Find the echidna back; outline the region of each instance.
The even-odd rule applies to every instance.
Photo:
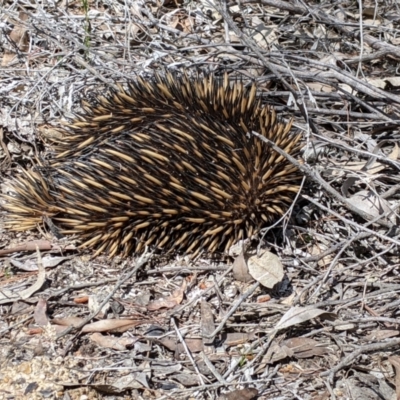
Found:
[[[281,122],[271,108],[262,106],[257,98],[255,85],[245,89],[240,82],[229,83],[227,76],[222,79],[211,76],[192,79],[185,75],[166,73],[146,81],[140,79],[91,103],[83,102],[84,112],[71,123],[63,139],[55,147],[55,156],[50,163],[47,176],[27,171],[15,185],[16,197],[8,197],[9,215],[7,225],[13,229],[34,227],[46,213],[67,234],[77,234],[82,241],[82,247],[95,247],[98,253],[139,253],[147,246],[153,245],[166,251],[196,254],[200,251],[210,252],[227,250],[234,242],[258,232],[263,225],[273,222],[286,211],[299,187],[301,175],[287,160],[248,133],[255,130],[274,142],[288,153],[297,154],[299,137],[290,134],[291,123]]]

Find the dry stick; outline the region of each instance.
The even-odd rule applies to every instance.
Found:
[[[209,339],[213,339],[224,327],[227,321],[230,317],[237,309],[243,302],[246,299],[251,295],[253,294],[255,290],[259,287],[260,284],[261,283],[257,282],[254,284],[242,295],[240,297],[232,306],[221,322],[218,326],[211,334],[207,334],[203,333],[202,337]]]
[[[308,298],[308,302],[314,297],[316,297],[319,293],[323,284],[326,283],[327,280],[340,257],[343,253],[354,241],[358,240],[357,235],[350,238],[349,238],[339,251],[337,253],[334,258],[330,264],[323,277],[321,277],[321,281],[317,288],[314,291]]]
[[[105,286],[118,280],[116,279],[118,278],[108,278],[110,279],[106,279],[94,282],[87,282],[69,286],[58,290],[52,291],[47,299],[48,300],[53,299],[51,298],[59,297],[68,292],[76,290],[79,290],[91,287],[100,286]]]
[[[207,271],[217,272],[222,271],[227,271],[229,267],[218,266],[214,267],[193,267],[191,266],[190,268],[180,267],[169,267],[147,270],[145,271],[146,275],[156,274],[173,273],[179,272],[183,274],[186,273],[192,275],[194,271],[204,272]]]
[[[324,275],[318,275],[310,282],[294,297],[293,301],[293,305],[296,305],[300,300],[308,291],[309,289],[314,287],[317,283],[321,281],[326,282],[328,276],[331,272],[339,257],[343,252],[352,242],[360,240],[372,235],[369,233],[361,233],[356,235],[349,239],[347,239],[339,243],[340,245],[340,249],[331,263],[327,271]],[[317,289],[309,297],[308,295],[307,301],[309,302],[311,298],[315,296],[320,289],[321,289],[322,283],[320,283]]]
[[[351,211],[360,216],[366,220],[371,220],[371,215],[359,209],[350,203],[349,201],[333,188],[324,180],[316,170],[314,170],[305,164],[301,164],[293,157],[284,151],[273,142],[253,130],[252,134],[270,146],[275,151],[284,157],[315,182],[320,185],[347,208]],[[382,238],[389,240],[396,244],[400,244],[400,242],[394,240],[388,237],[379,234],[367,228],[362,229],[368,232],[377,235]],[[392,225],[382,220],[377,221],[377,223],[388,228],[392,228]],[[384,217],[386,213],[384,213],[378,217],[380,218]],[[359,226],[356,224],[352,223],[352,225]],[[308,199],[305,195],[304,197]]]
[[[374,53],[372,53],[368,55],[363,55],[362,57],[358,56],[353,58],[344,58],[344,62],[347,64],[351,64],[368,61],[373,61],[382,58],[387,55],[387,51],[385,50],[381,50]]]
[[[339,306],[335,310],[336,312],[343,307],[350,308],[350,306],[354,305],[360,302],[365,302],[365,295],[360,295],[355,298],[348,298],[340,300],[328,300],[313,304],[313,307],[318,308],[324,308],[328,307]],[[399,288],[397,284],[392,287],[390,287],[383,289],[377,290],[368,294],[367,297],[369,299],[377,298],[384,294],[392,294],[396,291],[400,291],[400,286]],[[368,284],[368,286],[374,288],[374,285]],[[363,287],[366,285],[363,283]]]
[[[364,108],[368,109],[375,115],[380,112],[381,118],[392,120],[385,113],[358,97],[348,91],[343,89],[337,85],[337,80],[347,84],[356,90],[375,99],[380,99],[391,100],[392,104],[400,104],[400,97],[390,92],[385,91],[374,86],[369,83],[356,78],[351,74],[343,70],[336,66],[294,55],[289,55],[284,56],[289,60],[300,62],[301,60],[305,64],[317,67],[322,71],[320,72],[314,72],[312,76],[309,72],[303,70],[295,72],[296,77],[306,79],[312,79],[313,81],[322,83],[331,86],[337,90],[336,94],[339,95],[340,91]],[[278,70],[285,72],[285,67],[279,66],[275,66]],[[336,80],[333,83],[332,79]]]
[[[248,369],[249,368],[250,368],[266,353],[272,342],[275,338],[278,331],[274,330],[270,333],[270,334],[267,341],[262,345],[259,351],[255,357],[248,363],[246,364]],[[223,377],[227,378],[235,371],[242,361],[240,357],[225,373]],[[252,345],[246,350],[247,354],[251,354],[250,353],[259,343],[259,341],[254,341]],[[242,375],[242,371],[238,371],[240,372],[238,374]]]
[[[224,0],[222,0],[223,6],[224,7],[218,8],[218,10],[226,21],[227,21],[229,26],[235,33],[240,40],[248,47],[253,51],[262,62],[265,67],[275,74],[275,75],[282,83],[292,94],[296,101],[296,103],[300,110],[304,119],[313,132],[317,134],[319,133],[318,129],[311,118],[309,117],[304,103],[299,96],[299,93],[293,89],[291,85],[286,81],[282,75],[275,66],[265,58],[256,44],[251,40],[238,28],[233,20],[229,14],[227,10],[226,4]],[[285,69],[285,73],[289,70]]]
[[[314,263],[319,261],[325,257],[335,252],[347,243],[348,239],[343,240],[331,246],[324,251],[315,256],[301,257],[303,258],[298,257],[295,259],[304,264]],[[316,234],[315,230],[310,230],[294,225],[289,225],[291,228],[299,230],[312,235]],[[293,260],[283,259],[282,261],[285,266],[294,267],[302,267],[295,264]],[[372,233],[362,233],[357,235],[357,240],[361,240],[369,237]]]
[[[185,34],[180,30],[172,28],[169,26],[159,23],[159,19],[156,19],[150,11],[143,7],[142,8],[141,6],[140,11],[149,18],[150,22],[151,23],[146,23],[142,21],[141,22],[143,25],[151,27],[153,26],[157,26],[158,28],[174,34],[195,40],[206,45],[210,44],[210,40],[204,39],[199,35],[197,34]]]
[[[356,96],[342,89],[337,87],[337,80],[347,83],[363,94],[371,94],[372,97],[376,97],[374,87],[365,82],[361,86],[358,79],[355,84],[341,75],[342,70],[336,67],[313,60],[308,59],[301,57],[289,54],[284,56],[288,59],[302,60],[306,63],[336,72],[331,74],[328,72],[322,72],[312,76],[303,70],[294,70],[293,68],[289,71],[286,67],[279,65],[273,64],[276,71],[280,72],[284,75],[293,75],[297,78],[308,79],[312,78],[313,81],[325,84],[331,86],[344,93],[346,97],[350,97],[353,101],[372,113],[362,113],[342,112],[338,110],[332,111],[332,114],[360,117],[379,120],[384,120],[389,122],[393,122],[393,119],[389,118],[384,112],[373,107],[372,106]],[[236,56],[251,63],[261,64],[258,60],[253,57],[245,55],[237,51],[233,50]],[[331,78],[335,78],[335,82],[330,82]],[[386,97],[392,94],[384,92]],[[336,93],[341,100],[343,96]],[[269,58],[275,54],[269,53]],[[399,102],[397,95],[395,102]],[[275,95],[270,93],[269,93],[265,95]],[[307,108],[308,113],[312,112]],[[283,91],[281,95],[285,95]]]
[[[310,202],[316,205],[323,210],[331,214],[345,223],[355,227],[359,229],[370,233],[373,235],[378,237],[383,240],[386,240],[400,246],[400,241],[397,240],[380,233],[372,230],[347,219],[327,207],[324,206],[313,199],[311,197],[302,195],[304,198]]]
[[[360,39],[360,33],[358,30],[352,31],[343,26],[343,22],[334,18],[322,11],[298,6],[285,1],[277,0],[261,0],[262,4],[274,7],[291,12],[291,13],[300,14],[308,13],[320,19],[325,23],[334,25],[335,28],[352,37],[352,38]],[[380,41],[373,37],[367,34],[363,35],[363,41],[373,48],[379,51],[386,51],[386,53],[400,58],[400,51],[399,47]],[[254,3],[254,0],[246,1],[242,4]]]
[[[172,311],[169,315],[171,317],[179,313],[184,310],[184,309],[197,301],[208,293],[214,290],[215,290],[215,285],[221,285],[223,282],[225,277],[232,271],[233,267],[231,266],[225,271],[217,282],[196,296],[194,296],[191,300],[177,308],[173,310]]]
[[[356,91],[375,98],[378,96],[381,98],[385,98],[391,100],[393,104],[400,104],[400,97],[376,88],[369,84],[353,77],[352,75],[341,71],[336,71],[334,67],[329,66],[329,71],[319,73],[313,77],[313,81],[318,81],[318,78],[324,78],[323,82],[333,78],[337,81],[343,82],[356,90]],[[344,92],[346,96],[349,96],[354,101],[371,111],[379,112],[380,117],[381,119],[389,122],[393,122],[393,119],[389,117],[383,112],[374,108],[356,97],[349,92],[339,88],[337,90]],[[306,72],[297,72],[296,70],[295,77],[297,78],[310,79],[310,73]],[[274,67],[276,71],[283,73],[288,73],[287,67],[275,65]]]
[[[388,156],[376,154],[372,152],[349,146],[347,143],[342,140],[336,140],[320,135],[315,135],[315,138],[320,139],[325,142],[333,146],[338,148],[361,156],[366,157],[374,158],[375,161],[381,161],[381,162],[392,166],[398,170],[400,170],[400,161],[390,159]]]
[[[194,359],[193,358],[191,353],[176,324],[175,319],[173,316],[171,319],[171,323],[186,353],[194,369],[197,374],[197,376],[201,385],[205,384],[202,376],[200,372]]]
[[[398,184],[393,186],[385,192],[380,196],[381,198],[385,199],[389,197],[390,197],[396,193],[400,190],[400,184]]]
[[[347,323],[353,323],[355,324],[373,322],[385,322],[387,327],[390,327],[394,325],[400,325],[400,319],[386,317],[376,316],[372,316],[370,317],[358,318],[354,319],[350,319],[345,321]]]
[[[337,250],[339,249],[347,243],[348,239],[346,239],[332,246],[323,252],[315,256],[312,256],[299,259],[304,263],[318,262],[319,261],[328,255],[332,254],[333,253]],[[361,240],[371,236],[371,233],[362,233],[357,235],[357,240]]]
[[[297,76],[303,78],[310,78],[310,73],[305,72],[304,68],[306,65],[318,67],[321,72],[313,72],[312,79],[318,81],[316,82],[324,83],[340,90],[341,87],[337,88],[337,84],[330,81],[331,77],[337,79],[337,73],[340,79],[345,75],[354,80],[358,83],[362,83],[362,87],[356,87],[357,89],[365,94],[370,94],[374,99],[378,94],[380,97],[395,96],[390,98],[395,103],[399,103],[400,97],[395,95],[392,93],[384,91],[364,81],[361,81],[341,68],[331,64],[313,59],[308,58],[294,54],[285,54],[286,59],[299,62],[303,67],[301,71],[295,71]],[[347,95],[352,97],[352,99],[364,107],[368,107],[370,105],[359,98],[346,91]],[[364,93],[364,87],[371,91]],[[274,53],[270,53],[271,57],[276,56]],[[330,70],[336,73],[334,74],[330,74]],[[332,96],[332,92],[328,95]]]
[[[338,307],[335,311],[343,307],[349,308],[352,305],[356,304],[356,303],[365,301],[365,296],[361,295],[355,298],[349,298],[338,300],[332,300],[322,301],[317,303],[313,303],[312,306],[316,308],[322,308],[338,306]],[[368,299],[377,298],[384,294],[392,294],[396,292],[400,291],[400,285],[391,285],[388,287],[383,288],[385,289],[380,289],[370,293],[367,295]],[[375,283],[368,283],[368,288],[381,288],[382,286]],[[363,283],[357,286],[365,286],[365,283]],[[249,306],[253,306],[251,303]],[[352,284],[348,286],[353,286]]]
[[[372,119],[379,120],[379,123],[382,123],[382,115],[369,113],[362,113],[349,111],[333,110],[312,108],[308,107],[307,109],[309,114],[323,115],[327,115],[342,116],[356,118],[368,119]]]
[[[21,325],[23,325],[30,320],[32,320],[32,315],[28,315],[28,317],[26,317],[20,320],[12,325],[7,326],[7,328],[6,328],[1,331],[0,332],[0,338],[5,334],[9,332],[13,331],[13,329],[17,329],[17,327],[19,331],[22,331],[22,327],[20,330]]]
[[[379,253],[375,253],[374,255],[369,258],[365,260],[358,260],[358,261],[343,268],[342,272],[346,270],[352,270],[355,268],[363,266],[363,265],[371,263],[374,260],[383,256],[387,253],[391,251],[395,245],[393,244],[390,246],[388,246],[383,250]],[[357,235],[354,240],[359,240],[360,236],[365,234],[360,234],[362,235]],[[337,271],[336,271],[335,273],[341,273]],[[372,236],[369,233],[368,236]]]
[[[353,76],[349,73],[344,71],[339,72],[335,70],[331,70],[327,73],[323,73],[320,75],[324,76],[328,75],[332,76],[338,80],[343,82],[356,89],[356,90],[372,97],[376,97],[378,96],[383,99],[389,100],[393,103],[400,104],[400,97],[391,93],[375,87],[367,82],[365,82]],[[385,117],[389,120],[393,120],[387,117]]]
[[[400,338],[395,338],[397,339],[393,339],[383,342],[377,343],[361,346],[351,353],[342,359],[340,363],[333,368],[320,374],[321,377],[328,376],[329,382],[333,384],[334,377],[337,372],[343,368],[351,364],[357,357],[366,353],[367,352],[375,351],[388,350],[399,345],[400,345]]]
[[[106,297],[97,309],[86,318],[77,326],[71,326],[57,336],[57,340],[71,332],[73,330],[78,330],[82,328],[98,314],[122,285],[127,281],[132,278],[132,277],[142,266],[148,262],[152,255],[152,253],[148,254],[145,254],[141,256],[137,262],[135,267],[128,273],[120,278],[116,284],[113,289]]]
[[[376,97],[375,91],[379,90],[379,95],[385,94],[385,96],[392,96],[392,95],[382,91],[366,83],[364,83],[356,79],[354,83],[354,77],[350,75],[346,78],[345,74],[340,70],[331,65],[328,67],[332,73],[331,75],[337,79],[350,85],[358,91]],[[284,84],[287,83],[282,76],[279,76],[278,71],[284,73],[288,72],[287,68],[269,63],[267,66],[273,73],[281,79]],[[383,112],[378,112],[382,115],[372,114],[376,119],[384,119],[388,121],[392,121]],[[296,77],[310,78],[310,74],[305,74],[301,71],[296,71]],[[326,76],[331,74],[324,72],[313,78],[314,80],[323,75]],[[266,62],[259,52],[252,47],[252,48],[262,59],[265,65]],[[359,102],[368,107],[365,103],[353,96],[354,100]],[[289,88],[290,92],[295,96],[296,94],[290,86]],[[300,106],[301,111],[304,117],[305,110]],[[399,101],[398,96],[393,99],[396,103]],[[260,60],[251,58],[254,63]],[[249,59],[249,57],[245,57],[240,53],[243,59]],[[365,114],[363,118],[368,118],[369,114]],[[305,11],[299,8],[297,11]],[[350,93],[346,93],[346,95],[351,95]],[[158,26],[162,29],[165,27]],[[370,110],[374,111],[373,109],[369,107]],[[307,62],[311,62],[311,60],[307,60]],[[317,63],[314,60],[313,63]],[[305,117],[305,118],[307,122],[307,117]]]
[[[176,394],[182,394],[198,392],[203,392],[207,390],[215,390],[219,388],[223,388],[225,389],[230,386],[236,386],[239,384],[236,380],[232,382],[222,383],[215,383],[207,385],[192,387],[189,389],[172,389],[170,393],[159,398],[159,400],[167,400],[176,399]],[[240,384],[247,383],[253,385],[257,385],[264,384],[273,380],[273,378],[268,377],[263,379],[254,379],[249,382],[245,382],[241,381]],[[183,399],[193,398],[186,395]],[[277,388],[276,393],[280,393]]]
[[[203,350],[200,354],[201,357],[208,368],[219,382],[223,384],[228,384],[228,383],[217,370],[214,366],[214,365],[209,359]]]
[[[79,56],[75,55],[73,58],[76,63],[80,65],[87,70],[94,76],[98,79],[106,84],[115,90],[119,90],[118,86],[111,80],[104,78],[102,74],[98,73],[96,69],[94,68],[82,58]]]
[[[276,335],[278,331],[273,330],[270,335],[267,342],[263,345],[258,353],[250,363],[248,363],[248,368],[255,364],[263,354],[265,354]],[[364,301],[365,299],[363,295],[358,298],[353,300],[349,304],[349,299],[326,302],[314,304],[314,307],[319,308],[324,305],[334,305],[344,303],[346,303],[346,307],[347,306],[358,301]],[[340,369],[334,370],[341,365],[341,368],[347,365],[341,363],[336,367],[332,369],[321,374],[323,376],[331,374],[333,380],[334,374]],[[373,293],[374,297],[382,295],[383,293],[392,292],[396,288],[390,288],[378,291]],[[232,366],[224,375],[226,379],[236,368],[240,362],[239,361]],[[259,342],[255,342],[248,351],[251,351]],[[348,355],[343,361],[350,357]],[[400,340],[399,338],[394,340]],[[369,349],[365,351],[370,351]],[[349,359],[350,363],[351,359]]]
[[[338,20],[334,18],[319,9],[316,16],[322,20],[326,25],[326,23],[334,25],[336,29],[347,35],[364,42],[373,48],[379,51],[386,51],[386,54],[391,55],[396,59],[400,59],[400,52],[399,47],[388,43],[383,42],[379,40],[368,34],[362,34],[359,29],[353,30],[349,29],[345,26]]]
[[[336,30],[337,29],[353,38],[360,40],[360,32],[357,30],[353,31],[345,27],[341,21],[331,17],[322,11],[293,5],[289,2],[277,0],[261,0],[261,3],[297,14],[302,14],[307,13],[319,19],[324,23],[334,25]],[[394,102],[400,104],[400,97],[384,91],[358,79],[344,71],[339,72],[337,71],[332,71],[333,75],[338,79],[350,85],[354,85],[354,81],[356,81],[358,85],[362,85],[368,92],[367,94],[374,92],[385,98],[388,98]],[[363,36],[363,41],[376,50],[384,50],[386,53],[400,58],[400,52],[399,47],[382,42],[367,34]],[[252,3],[255,1],[244,1],[244,4],[248,3]],[[357,87],[357,90],[364,91]],[[322,72],[322,76],[326,75]]]
[[[325,283],[333,268],[337,262],[340,256],[349,245],[355,241],[361,240],[360,237],[367,237],[373,234],[369,232],[363,232],[365,233],[357,234],[351,238],[350,238],[343,242],[340,250],[330,264],[330,265],[323,278],[322,277],[322,282],[319,286],[317,290],[310,296],[308,300],[317,294],[321,287],[322,283]],[[364,225],[362,225],[363,228],[367,228],[370,225],[376,222],[375,220],[381,219],[381,215],[374,220],[370,221]],[[365,262],[371,262],[375,258],[381,255],[381,254],[385,254],[388,250],[386,249],[381,253],[364,261]],[[386,216],[393,212],[390,210],[383,214]],[[304,291],[304,288],[301,293],[296,297],[298,300],[301,296]],[[360,265],[360,263],[356,263],[358,264],[353,265]],[[319,202],[317,205],[319,206]],[[320,276],[317,278],[321,278]]]

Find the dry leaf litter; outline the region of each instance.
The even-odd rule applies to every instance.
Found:
[[[301,131],[304,145],[302,171],[307,178],[290,214],[250,243],[241,243],[223,260],[202,256],[193,261],[182,255],[169,260],[151,252],[139,258],[91,258],[90,252],[77,252],[74,237],[56,239],[46,225],[35,231],[15,234],[0,228],[0,399],[273,399],[400,399],[399,232],[397,225],[399,196],[400,38],[400,10],[397,2],[290,2],[273,0],[230,2],[208,1],[126,1],[12,2],[5,0],[0,9],[0,160],[2,193],[6,193],[9,180],[51,152],[51,142],[61,136],[62,125],[79,107],[80,99],[140,75],[164,68],[192,72],[202,70],[257,84],[258,94]]]

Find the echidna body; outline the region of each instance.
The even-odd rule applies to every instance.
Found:
[[[84,247],[94,247],[97,254],[104,252],[110,255],[140,253],[147,246],[154,246],[167,252],[182,252],[189,253],[225,251],[237,240],[249,237],[258,232],[262,226],[273,222],[287,210],[299,188],[302,175],[286,159],[248,132],[256,131],[274,142],[287,153],[298,155],[300,135],[290,135],[291,124],[280,121],[273,109],[262,105],[256,97],[256,85],[246,88],[239,82],[230,83],[227,77],[217,78],[212,75],[201,78],[191,78],[186,75],[166,72],[147,81],[139,78],[128,86],[99,97],[92,103],[83,102],[84,114],[77,116],[66,131],[64,138],[55,146],[55,154],[43,172],[26,171],[14,184],[14,194],[6,197],[7,220],[6,226],[14,230],[25,230],[33,228],[47,215],[66,234],[77,234]]]

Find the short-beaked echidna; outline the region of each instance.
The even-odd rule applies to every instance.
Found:
[[[256,84],[246,87],[239,81],[230,82],[227,76],[190,77],[185,73],[164,72],[147,80],[140,78],[90,102],[82,101],[83,111],[66,128],[65,135],[54,147],[55,155],[40,168],[27,171],[13,183],[13,194],[5,196],[6,227],[15,230],[27,230],[35,227],[46,215],[60,228],[63,234],[77,234],[83,247],[94,247],[97,254],[105,251],[108,255],[138,253],[151,245],[164,251],[191,253],[225,251],[237,240],[249,237],[284,214],[299,189],[301,174],[291,163],[249,132],[256,131],[272,141],[290,155],[298,155],[300,135],[290,134],[291,121],[286,123],[277,118],[276,112],[268,106],[263,106],[256,94]]]

